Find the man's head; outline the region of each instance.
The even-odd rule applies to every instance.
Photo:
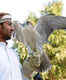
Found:
[[[8,13],[0,13],[0,40],[2,38],[4,41],[9,40],[11,37],[11,35],[14,30],[13,25],[12,27],[12,22],[11,15]]]

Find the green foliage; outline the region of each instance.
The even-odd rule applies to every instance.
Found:
[[[38,20],[38,19],[35,14],[36,13],[33,13],[31,12],[28,17],[27,20],[28,21],[34,26],[35,26]]]
[[[66,31],[64,30],[55,30],[49,37],[48,39],[49,43],[44,44],[43,47],[44,50],[48,55],[51,61],[52,67],[51,71],[48,72],[48,75],[46,72],[47,78],[44,80],[48,79],[49,80],[63,80],[64,77],[66,80]],[[44,75],[43,75],[43,76],[44,76]]]
[[[52,15],[61,16],[63,7],[63,5],[62,1],[58,1],[56,2],[50,3],[50,6],[48,3],[48,5],[44,7],[44,9],[39,12],[43,15],[51,14]]]
[[[21,64],[23,64],[23,61],[27,58],[28,54],[27,48],[25,46],[22,42],[15,40],[14,39],[14,44],[13,48],[17,49],[18,54],[19,52],[20,60]]]

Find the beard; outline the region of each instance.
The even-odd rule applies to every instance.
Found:
[[[2,31],[3,39],[6,40],[10,40],[13,32],[8,29],[7,25],[3,24],[2,25]],[[12,32],[12,33],[11,34],[11,32]]]
[[[6,40],[10,40],[12,38],[10,36],[6,36],[5,39]]]

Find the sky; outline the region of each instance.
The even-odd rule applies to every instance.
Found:
[[[28,16],[30,12],[35,12],[38,18],[40,16],[39,12],[43,7],[43,6],[48,4],[49,1],[52,2],[52,0],[1,0],[0,5],[0,12],[7,12],[12,14],[13,20],[17,20],[22,23],[23,23]],[[63,16],[66,16],[66,9],[65,0],[63,0],[64,6],[64,10],[63,8],[64,12],[63,10]],[[55,1],[56,1],[57,0],[55,0]]]

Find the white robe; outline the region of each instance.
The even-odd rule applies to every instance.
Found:
[[[15,51],[12,49],[7,47],[5,43],[4,42],[0,42],[0,80],[23,80],[24,78],[23,77],[22,68],[19,62],[19,60],[17,56]]]

